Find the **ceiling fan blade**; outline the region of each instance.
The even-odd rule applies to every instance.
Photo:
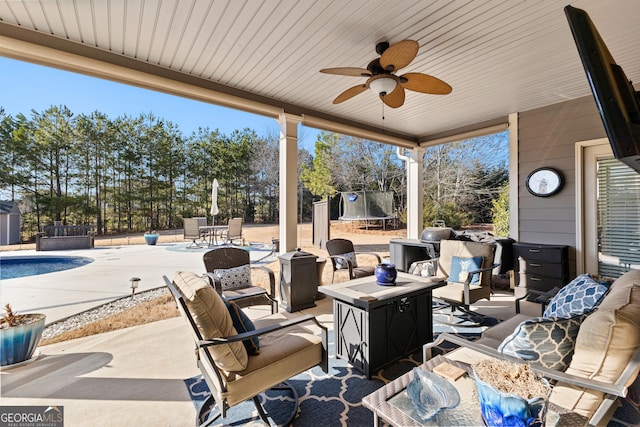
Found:
[[[432,76],[421,73],[408,73],[400,76],[401,85],[405,88],[414,91],[430,94],[435,94],[442,95],[451,93],[452,89],[450,85],[439,79]]]
[[[321,69],[320,72],[329,74],[333,74],[349,76],[364,77],[370,77],[372,73],[368,70],[363,68],[351,67],[338,67],[336,68],[329,68]]]
[[[385,71],[392,72],[398,70],[410,64],[418,53],[419,45],[416,41],[410,40],[403,40],[391,46],[384,51],[380,58],[380,64]]]
[[[334,99],[333,104],[338,104],[347,100],[367,90],[367,85],[365,84],[354,86],[346,90],[339,95]]]
[[[397,108],[403,105],[405,100],[405,93],[404,89],[401,85],[397,85],[395,89],[390,93],[381,97],[382,101],[388,106],[392,108]]]

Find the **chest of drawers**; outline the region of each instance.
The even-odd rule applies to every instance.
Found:
[[[542,291],[548,291],[555,287],[561,288],[569,282],[569,273],[568,246],[562,245],[549,245],[529,243],[513,243],[515,278],[515,285],[514,294],[516,298],[520,297],[525,295],[528,289],[532,289]]]

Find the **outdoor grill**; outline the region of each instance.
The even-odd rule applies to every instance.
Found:
[[[440,242],[442,240],[449,240],[455,236],[453,229],[448,227],[428,227],[423,230],[420,239],[422,241],[428,243]]]
[[[447,240],[451,239],[455,237],[455,233],[453,229],[449,227],[428,227],[423,230],[420,239],[423,243],[429,243],[433,249],[428,252],[435,258],[439,257],[440,245],[440,240]]]

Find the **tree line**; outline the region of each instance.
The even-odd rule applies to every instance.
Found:
[[[450,226],[456,228],[475,223],[491,223],[496,209],[493,202],[498,198],[508,184],[508,141],[507,132],[449,143],[426,148],[423,159],[424,165],[423,177],[424,227],[429,226],[439,219]],[[321,198],[334,196],[342,191],[393,191],[396,204],[396,210],[402,221],[406,223],[406,164],[399,159],[396,147],[361,139],[323,132],[319,136],[315,146],[315,154],[310,164],[302,165],[301,180],[313,195]],[[499,216],[508,215],[508,211],[500,210]]]
[[[214,220],[209,214],[213,178],[219,181],[218,198],[219,213],[215,218],[216,223],[225,223],[230,217],[242,217],[247,222],[277,223],[279,212],[279,144],[278,135],[259,135],[249,127],[227,135],[206,126],[185,136],[174,123],[149,113],[133,117],[125,115],[113,119],[98,111],[88,114],[75,114],[65,106],[52,106],[45,110],[12,116],[0,111],[0,198],[20,202],[23,238],[30,239],[44,226],[57,221],[70,225],[95,224],[97,234],[180,228],[184,217],[207,216],[209,224]],[[314,155],[303,149],[299,150],[298,160],[300,219],[310,218],[311,201],[345,191],[393,191],[399,213],[404,211],[406,195],[406,170],[394,147],[371,141],[321,131],[315,145]],[[488,164],[482,157],[469,155],[470,141],[428,148],[425,154],[425,212],[428,223],[434,217],[465,222],[490,220],[491,203],[506,179],[506,164]],[[500,151],[503,144],[499,138],[487,138],[482,149]]]

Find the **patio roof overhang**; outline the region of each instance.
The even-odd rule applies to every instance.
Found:
[[[0,0],[0,55],[106,78],[276,118],[283,112],[303,117],[303,124],[362,136],[405,147],[423,145],[450,135],[507,121],[508,115],[588,95],[589,90],[563,10],[567,0],[547,0],[533,3],[492,0],[480,2],[408,0],[391,5],[383,0],[288,2],[237,0],[172,0],[152,3],[139,0],[85,1],[81,2],[55,1]],[[451,95],[436,96],[407,91],[406,103],[399,109],[386,109],[382,120],[382,103],[369,91],[335,106],[331,100],[348,87],[365,82],[363,78],[320,74],[320,68],[343,66],[363,67],[376,56],[375,43],[387,39],[391,44],[408,38],[419,42],[418,56],[397,74],[420,71],[440,78],[453,86]],[[634,43],[640,39],[640,6],[632,0],[577,0],[571,3],[588,11],[618,62],[622,64],[632,80],[640,79],[640,54]]]

